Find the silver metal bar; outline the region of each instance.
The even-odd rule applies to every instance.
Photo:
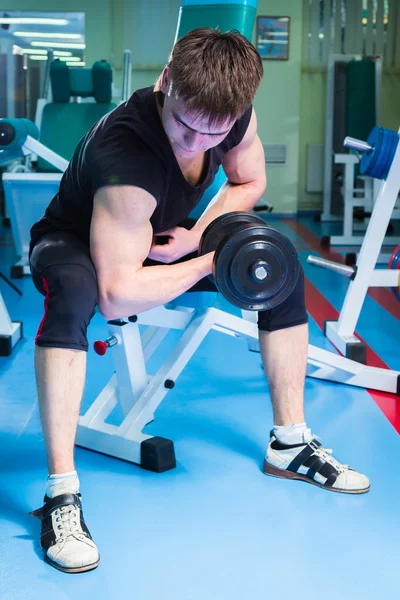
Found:
[[[344,141],[344,146],[349,147],[362,152],[367,152],[373,149],[367,142],[354,138],[347,136]]]
[[[126,102],[129,98],[131,94],[131,88],[132,66],[132,55],[131,51],[127,49],[128,50],[124,50],[123,57],[123,75],[122,90],[122,94],[121,101]]]
[[[31,153],[35,153],[36,154],[54,166],[58,169],[63,172],[67,169],[69,162],[65,159],[42,144],[37,140],[28,135],[22,147],[24,154],[27,154],[26,149]]]
[[[48,99],[50,86],[50,71],[51,63],[53,62],[54,58],[54,51],[50,48],[47,53],[47,60],[43,86],[42,98],[47,99]]]
[[[320,267],[328,269],[343,275],[349,278],[353,277],[356,272],[356,268],[338,263],[315,256],[310,255],[307,259],[307,263]]]

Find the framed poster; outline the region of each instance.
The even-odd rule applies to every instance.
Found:
[[[260,55],[263,60],[288,60],[289,54],[290,17],[262,16],[257,16],[257,49]]]

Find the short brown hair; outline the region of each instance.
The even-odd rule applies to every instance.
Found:
[[[222,33],[217,29],[207,28],[196,28],[178,40],[173,48],[169,64],[173,93],[184,101],[189,111],[204,117],[208,117],[211,125],[229,118],[238,119],[252,103],[263,74],[263,68],[260,56],[252,44],[236,30]],[[158,79],[155,90],[159,89],[161,79]]]

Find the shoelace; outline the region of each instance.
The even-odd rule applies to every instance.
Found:
[[[330,464],[332,466],[340,473],[342,473],[349,469],[350,469],[349,465],[343,465],[340,463],[332,456],[333,450],[328,448],[323,448],[322,446],[317,448],[314,452],[315,455],[320,457]],[[320,439],[319,437],[314,435],[312,441],[311,439],[309,443],[316,439]]]
[[[85,537],[85,535],[81,528],[77,510],[78,510],[76,506],[72,505],[66,505],[68,506],[63,506],[55,511],[56,522],[58,530],[61,530],[60,533],[59,543],[64,542],[69,536],[77,534],[81,538]]]

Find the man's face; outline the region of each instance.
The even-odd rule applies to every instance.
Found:
[[[162,85],[162,90],[165,96],[164,105],[162,112],[162,120],[163,126],[172,148],[175,155],[181,158],[188,159],[193,158],[200,153],[204,152],[222,142],[231,129],[236,120],[228,119],[216,125],[209,126],[208,119],[188,112],[183,101],[176,97],[172,92],[168,80],[168,70],[166,69],[164,73]]]

